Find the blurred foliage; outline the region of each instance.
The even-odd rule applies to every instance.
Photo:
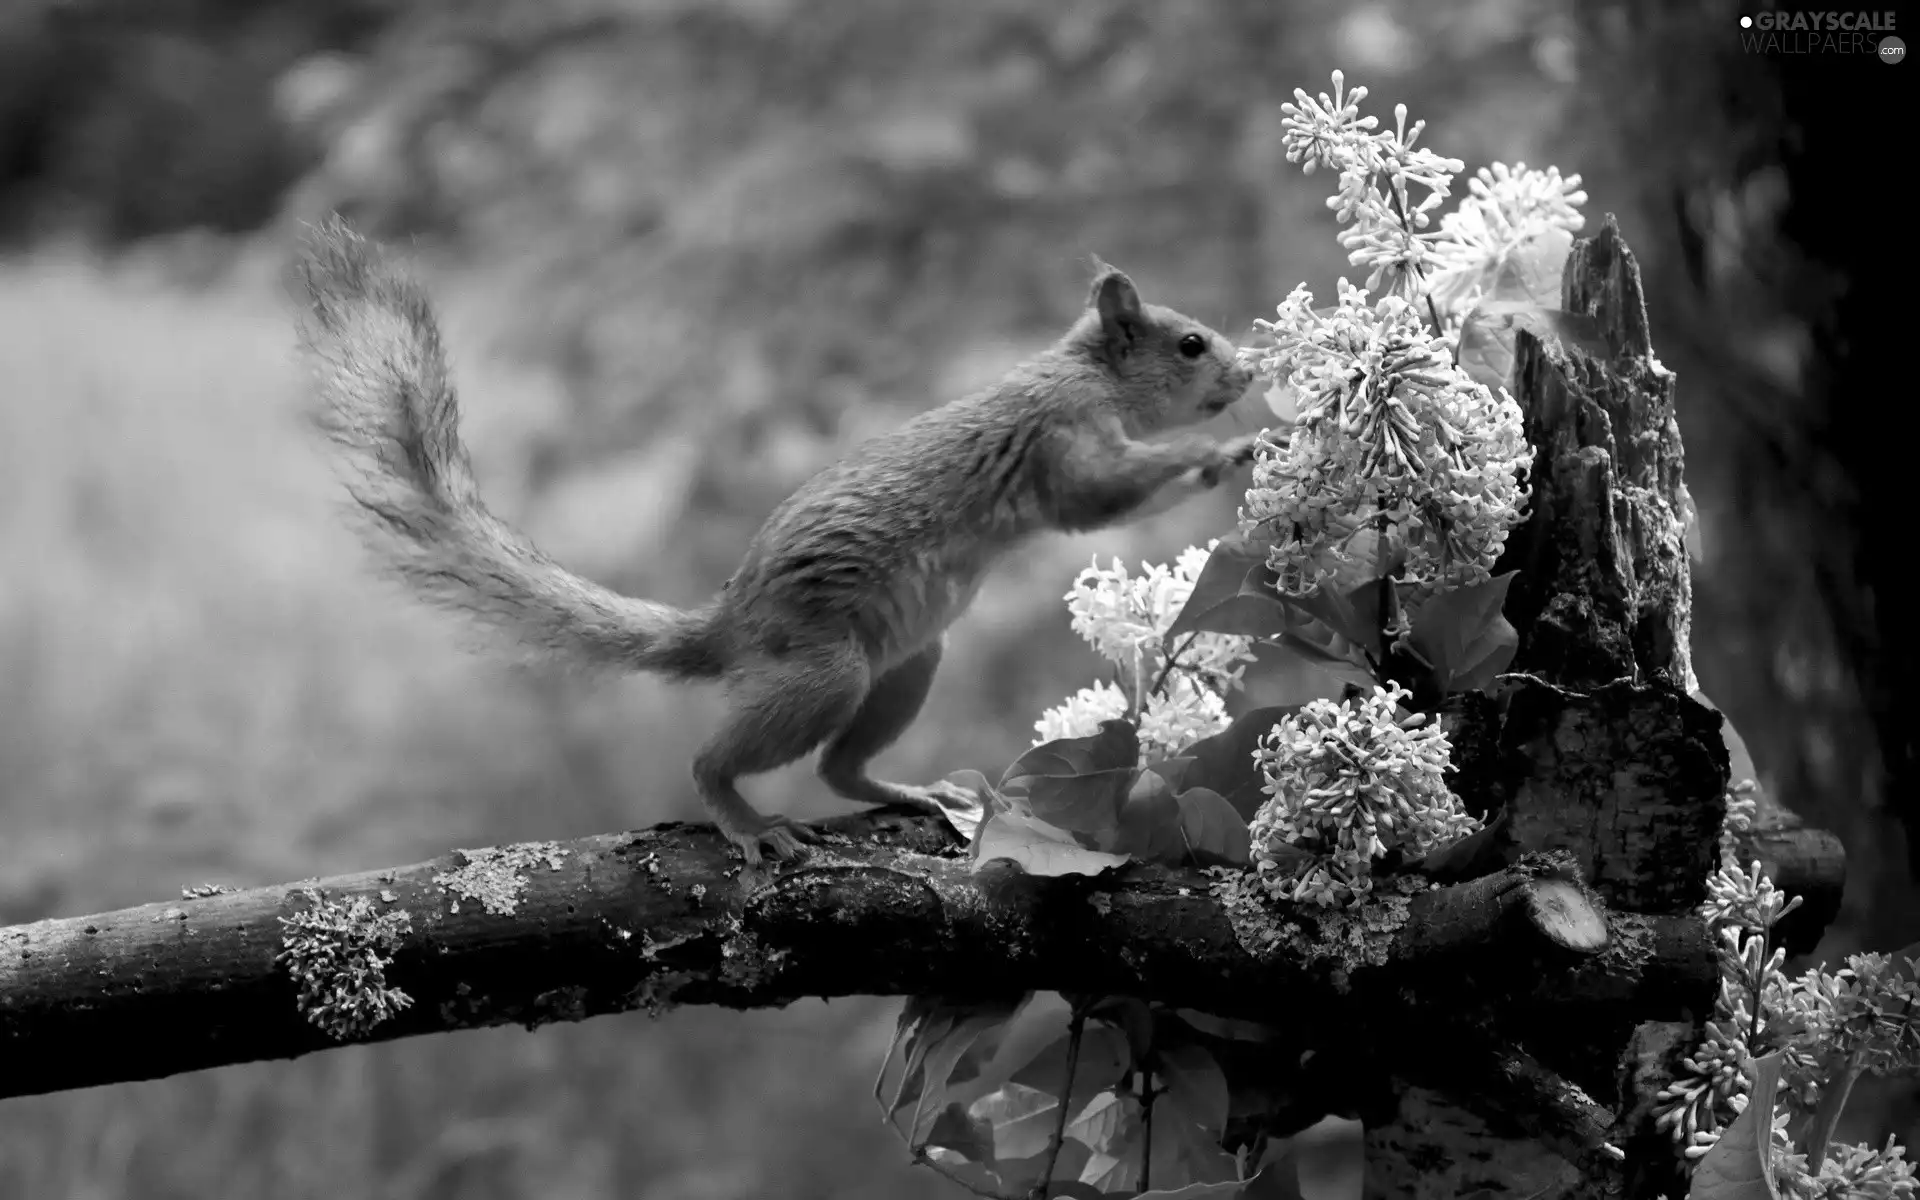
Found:
[[[291,134],[272,103],[283,73],[319,48],[357,46],[389,6],[388,0],[10,0],[0,8],[0,231],[9,237],[77,229],[114,241],[198,226],[232,234],[256,228],[278,210],[284,190],[310,166],[315,149]]]
[[[27,250],[0,274],[0,916],[10,921],[152,899],[208,878],[248,884],[398,861],[504,838],[579,834],[696,813],[685,765],[718,711],[714,696],[639,679],[601,688],[467,658],[445,624],[371,581],[338,520],[320,451],[297,430],[289,323],[274,290],[295,223],[337,206],[405,249],[442,299],[477,462],[494,506],[571,566],[637,593],[689,603],[718,585],[764,512],[848,442],[989,381],[1073,317],[1093,252],[1130,270],[1148,295],[1240,334],[1302,278],[1321,291],[1344,271],[1320,176],[1304,179],[1279,159],[1279,104],[1338,65],[1373,89],[1372,112],[1404,99],[1444,153],[1581,171],[1597,215],[1615,211],[1646,272],[1657,349],[1681,377],[1681,419],[1709,557],[1696,573],[1695,653],[1705,688],[1738,721],[1784,799],[1845,837],[1853,862],[1847,910],[1823,954],[1888,942],[1912,887],[1902,872],[1854,637],[1864,606],[1844,535],[1851,483],[1805,432],[1818,421],[1797,384],[1825,286],[1777,235],[1786,198],[1766,79],[1712,39],[1727,5],[1413,0],[1061,0],[1057,3],[749,0],[11,0],[0,8],[0,237]],[[953,1189],[907,1166],[860,1096],[889,1036],[893,1004],[863,1001],[767,1014],[685,1013],[549,1029],[464,1035],[8,1105],[0,1136],[0,1196],[938,1196]],[[1092,551],[1163,560],[1231,523],[1230,494],[1100,538],[1051,539],[1007,564],[958,630],[927,715],[884,763],[901,779],[1004,766],[1027,744],[1030,720],[1095,672],[1058,600]],[[816,813],[836,809],[802,768],[756,782],[756,800]]]

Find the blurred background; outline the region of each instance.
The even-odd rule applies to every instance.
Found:
[[[718,713],[716,694],[639,679],[596,687],[468,657],[450,624],[374,580],[343,525],[325,453],[301,428],[285,268],[298,225],[337,207],[409,256],[441,303],[478,468],[494,507],[571,566],[630,592],[693,603],[718,586],[764,513],[847,443],[986,382],[1060,331],[1079,308],[1092,252],[1127,268],[1148,295],[1240,335],[1302,279],[1324,294],[1346,269],[1323,198],[1333,183],[1282,162],[1279,104],[1342,67],[1382,116],[1404,100],[1444,154],[1581,172],[1591,229],[1611,210],[1645,269],[1656,348],[1678,375],[1689,479],[1702,513],[1694,641],[1702,685],[1738,723],[1776,794],[1847,843],[1848,899],[1821,957],[1915,940],[1910,646],[1896,627],[1898,552],[1870,555],[1867,513],[1896,513],[1907,417],[1866,372],[1898,342],[1884,247],[1868,236],[1871,114],[1908,72],[1866,60],[1772,61],[1740,54],[1732,5],[1516,0],[1054,0],[833,0],[6,0],[0,7],[0,922],[156,901],[202,881],[248,885],[419,860],[465,844],[582,835],[698,815],[686,765]],[[0,1105],[0,1198],[946,1198],[959,1192],[911,1166],[867,1099],[899,1002],[866,1000],[466,1033]],[[1040,544],[1001,571],[956,633],[927,716],[882,763],[905,780],[1003,766],[1026,745],[1039,710],[1093,678],[1059,598],[1093,553],[1159,561],[1230,526],[1236,496],[1220,495],[1127,530]],[[1919,1135],[1912,1095],[1863,1085],[1849,1136]],[[757,802],[811,816],[839,810],[802,766],[755,781]]]

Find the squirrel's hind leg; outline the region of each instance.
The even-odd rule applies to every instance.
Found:
[[[799,759],[845,727],[859,709],[867,691],[868,673],[865,659],[848,647],[831,651],[756,662],[734,677],[728,689],[729,709],[724,726],[695,754],[693,778],[709,815],[724,836],[740,850],[748,864],[759,864],[765,852],[778,860],[799,857],[804,844],[818,839],[807,825],[787,816],[762,814],[741,795],[735,783],[742,776],[771,771]]]
[[[916,718],[928,694],[941,659],[943,645],[939,641],[897,665],[877,679],[849,723],[829,741],[819,763],[819,775],[837,795],[866,805],[903,804],[934,813],[943,812],[942,797],[962,805],[974,803],[973,793],[943,782],[921,787],[876,780],[868,772],[868,763],[903,734]]]

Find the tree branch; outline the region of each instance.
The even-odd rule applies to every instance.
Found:
[[[1774,945],[1786,948],[1790,956],[1811,953],[1839,912],[1846,878],[1846,854],[1838,838],[1829,831],[1807,825],[1803,819],[1781,804],[1763,787],[1755,795],[1757,811],[1751,828],[1736,837],[1736,857],[1743,867],[1757,859],[1779,890],[1802,898],[1802,905],[1785,915],[1770,933]]]
[[[1588,1035],[1592,1019],[1623,1008],[1648,1021],[1706,1007],[1715,980],[1711,948],[1697,920],[1607,912],[1564,878],[1566,861],[1538,855],[1497,874],[1379,906],[1362,918],[1297,911],[1280,920],[1201,873],[1137,866],[1096,878],[977,875],[937,821],[878,811],[828,824],[840,835],[800,863],[748,874],[708,826],[665,825],[635,833],[470,852],[405,867],[0,929],[0,1095],[32,1094],[307,1053],[334,1045],[509,1023],[529,1025],[681,1003],[766,1008],[817,995],[943,995],[962,999],[1041,989],[1128,995],[1265,1022],[1303,1022],[1324,1045],[1355,1037],[1394,1041],[1419,1024],[1475,1018],[1489,1028],[1526,1012]],[[309,993],[339,1001],[322,1015],[354,1014],[355,997],[399,988],[412,1003],[334,1039],[299,1010],[282,918],[314,912],[340,926],[345,948],[377,920],[402,929],[376,976],[352,965],[306,978]]]

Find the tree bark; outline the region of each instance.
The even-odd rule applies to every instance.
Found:
[[[1528,439],[1535,448],[1528,523],[1515,530],[1495,571],[1518,569],[1505,610],[1521,636],[1513,668],[1566,687],[1594,688],[1622,679],[1694,690],[1690,645],[1691,581],[1683,534],[1690,503],[1683,486],[1684,455],[1675,413],[1676,379],[1653,355],[1638,267],[1610,213],[1596,236],[1575,241],[1563,277],[1561,307],[1593,324],[1608,353],[1604,359],[1555,337],[1543,339],[1524,329],[1517,337],[1513,372]]]
[[[1711,948],[1696,921],[1606,912],[1564,881],[1566,862],[1539,857],[1492,876],[1412,896],[1404,922],[1357,945],[1338,942],[1309,915],[1288,924],[1251,919],[1204,874],[1138,866],[1095,878],[1001,878],[981,873],[935,820],[878,813],[835,822],[840,835],[801,863],[745,872],[710,827],[669,825],[636,833],[468,852],[413,866],[29,924],[0,931],[0,1095],[20,1095],[153,1077],[250,1060],[293,1057],[339,1044],[509,1023],[529,1025],[681,1003],[764,1008],[811,996],[890,995],[997,996],[1041,989],[1130,995],[1229,1016],[1312,1029],[1321,1046],[1352,1038],[1399,1043],[1410,1026],[1470,1020],[1490,1029],[1522,1012],[1549,1013],[1574,1032],[1623,1010],[1669,1018],[1709,1003],[1714,976]],[[399,925],[377,978],[323,965],[318,978],[284,953],[306,937],[287,920],[351,912],[364,899],[358,924]],[[299,998],[302,982],[316,995],[404,993],[406,1006],[347,1028],[319,1026],[331,1012]],[[339,938],[352,940],[354,920],[341,920]]]

